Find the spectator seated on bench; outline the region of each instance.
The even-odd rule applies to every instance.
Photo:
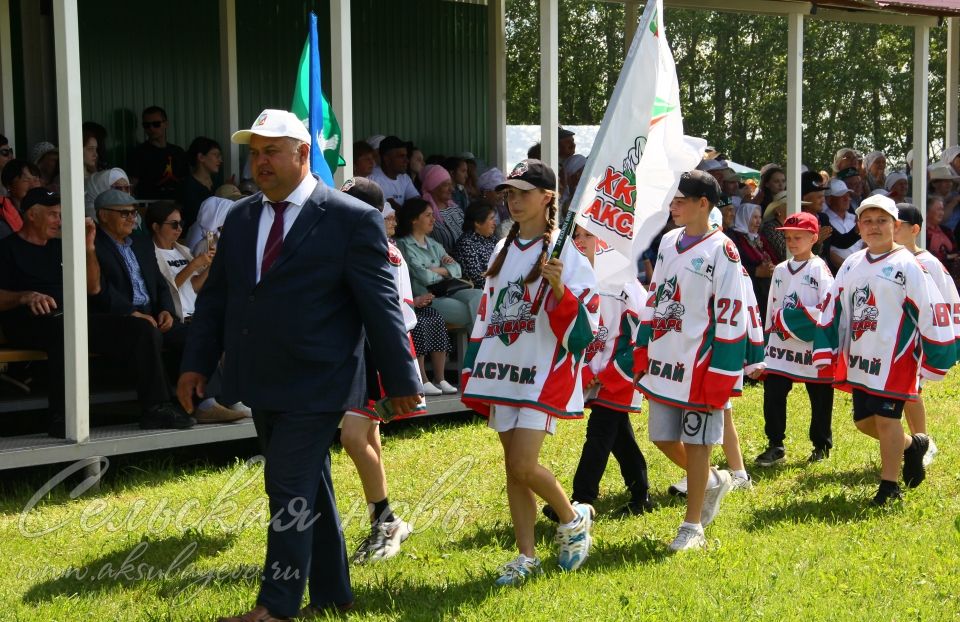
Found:
[[[4,268],[0,273],[0,325],[11,346],[45,351],[48,358],[50,397],[48,432],[53,436],[64,437],[64,349],[62,244],[60,239],[61,211],[59,195],[37,188],[28,192],[22,201],[24,226],[19,232],[0,241],[0,263]],[[156,323],[125,313],[97,313],[98,309],[109,309],[109,291],[102,277],[95,246],[97,230],[92,220],[86,219],[86,264],[88,301],[91,311],[88,315],[88,343],[91,351],[125,361],[136,370],[138,399],[142,410],[140,425],[144,428],[188,428],[195,422],[175,405],[161,355],[162,334]],[[151,266],[158,271],[151,249]]]
[[[157,265],[168,288],[175,307],[175,318],[180,322],[189,322],[194,312],[196,297],[206,281],[216,248],[211,248],[196,257],[184,246],[177,242],[184,225],[178,204],[171,201],[158,201],[151,204],[145,212],[145,228],[152,232]],[[227,423],[245,418],[250,411],[240,402],[229,408],[221,404],[214,398],[220,396],[221,373],[219,367],[209,380],[205,392],[205,397],[198,406],[194,414],[198,423]]]

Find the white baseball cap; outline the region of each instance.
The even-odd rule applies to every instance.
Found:
[[[852,191],[843,180],[832,178],[825,194],[828,196],[837,197],[846,194],[852,193]]]
[[[859,217],[864,210],[872,208],[880,209],[891,215],[895,220],[899,220],[899,211],[895,202],[887,196],[876,194],[869,197],[862,201],[857,208],[855,213]]]
[[[948,163],[939,162],[928,166],[929,177],[931,181],[942,180],[949,180],[954,181],[960,179],[960,176],[955,175],[952,168]]]
[[[303,122],[295,115],[289,111],[270,109],[265,109],[257,118],[249,130],[241,130],[234,132],[231,138],[232,142],[239,144],[249,144],[252,135],[256,135],[273,138],[278,137],[289,137],[310,144],[311,136]]]

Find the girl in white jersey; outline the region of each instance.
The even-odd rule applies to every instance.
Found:
[[[353,557],[355,563],[384,560],[395,556],[399,551],[401,543],[412,533],[412,526],[395,515],[388,500],[387,483],[382,454],[379,423],[381,419],[374,407],[375,401],[384,396],[376,368],[371,365],[372,358],[365,350],[368,402],[364,407],[347,410],[341,425],[341,443],[354,463],[361,481],[371,523],[371,532],[360,544]],[[408,272],[399,249],[389,241],[396,221],[388,222],[382,192],[376,183],[366,178],[355,178],[344,183],[342,191],[380,210],[384,214],[388,240],[388,261],[396,283],[406,328],[408,332],[416,325],[417,320],[412,307],[412,291]],[[417,408],[405,417],[426,413],[426,402],[421,401]]]
[[[507,494],[520,556],[502,567],[496,584],[513,585],[542,570],[535,551],[534,527],[537,515],[537,495],[555,509],[558,516],[559,566],[566,571],[578,569],[590,551],[591,506],[571,503],[553,474],[539,463],[539,453],[547,434],[553,434],[558,418],[582,418],[583,396],[579,380],[585,349],[593,339],[597,324],[596,278],[588,261],[572,242],[565,245],[559,259],[547,259],[557,238],[556,175],[539,160],[529,159],[519,163],[497,190],[506,190],[508,207],[514,224],[506,238],[498,244],[486,275],[483,297],[464,362],[463,403],[489,417],[489,425],[498,432],[503,446],[507,476]],[[544,281],[549,284],[540,309],[534,306],[539,285]]]
[[[942,263],[931,253],[918,247],[916,243],[917,237],[923,230],[923,216],[915,206],[908,204],[898,204],[900,227],[895,234],[895,241],[903,246],[913,254],[926,271],[931,283],[940,293],[949,308],[944,308],[953,325],[955,338],[960,340],[960,295],[953,280]],[[927,434],[926,415],[922,394],[920,393],[916,402],[906,402],[904,409],[904,414],[911,432]],[[937,452],[937,448],[931,436],[928,449],[924,456],[925,467],[930,464]]]

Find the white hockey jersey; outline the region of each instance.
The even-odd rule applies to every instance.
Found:
[[[953,279],[943,264],[933,254],[926,250],[922,250],[915,255],[920,264],[924,267],[946,303],[950,308],[955,337],[958,349],[957,354],[960,359],[960,294]]]
[[[952,313],[916,258],[904,247],[897,248],[874,258],[865,250],[854,253],[843,264],[823,306],[822,329],[815,333],[814,365],[821,366],[835,362],[835,383],[838,389],[849,391],[855,388],[877,395],[902,400],[915,400],[917,395],[917,377],[940,381],[956,360],[955,342]]]
[[[566,291],[562,301],[557,302],[549,286],[538,314],[531,314],[531,306],[542,278],[528,284],[523,281],[541,255],[542,241],[538,238],[530,241],[513,240],[499,274],[487,278],[473,331],[464,360],[462,402],[481,414],[489,415],[489,405],[496,404],[532,408],[560,418],[582,418],[584,402],[580,378],[586,347],[593,339],[598,326],[599,298],[596,291],[596,279],[590,262],[571,241],[564,246],[560,259],[564,266],[562,276]],[[491,257],[492,264],[506,240],[500,240]],[[559,232],[553,232],[554,243]]]
[[[636,370],[646,370],[638,386],[647,399],[691,409],[722,409],[741,384],[747,355],[747,325],[744,306],[749,307],[742,279],[742,267],[736,245],[718,229],[714,229],[688,248],[681,250],[678,245],[685,229],[675,229],[662,238],[646,304],[642,310],[634,361]]]
[[[801,262],[791,260],[780,263],[774,270],[767,306],[765,359],[768,373],[774,373],[804,383],[832,383],[834,370],[828,364],[819,368],[813,364],[814,336],[821,318],[821,306],[834,283],[834,277],[825,262],[815,254],[808,260]]]
[[[398,290],[400,298],[400,305],[403,316],[406,332],[410,331],[417,325],[417,319],[414,309],[412,287],[408,268],[401,252],[397,246],[388,240],[388,264]]]
[[[587,406],[595,404],[615,410],[625,412],[640,412],[643,397],[633,384],[633,352],[635,345],[634,339],[639,321],[639,312],[645,300],[644,291],[635,279],[619,288],[600,286],[599,299],[599,326],[595,338],[587,347],[585,353],[586,364],[583,369],[583,387],[587,386],[595,378],[601,383],[594,387],[585,394]]]

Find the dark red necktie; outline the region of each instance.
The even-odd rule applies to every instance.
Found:
[[[284,227],[283,213],[290,203],[284,201],[282,202],[267,202],[272,206],[275,213],[273,222],[269,231],[263,253],[260,272],[261,278],[269,269],[278,257],[282,248]]]

